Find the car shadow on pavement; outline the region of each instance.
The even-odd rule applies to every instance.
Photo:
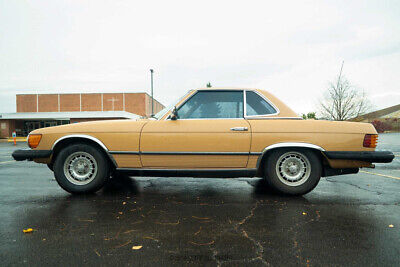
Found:
[[[113,177],[108,181],[106,183],[101,192],[104,195],[122,195],[131,194],[135,195],[140,193],[139,192],[138,185],[135,179],[133,179],[126,175],[118,175],[117,177]]]

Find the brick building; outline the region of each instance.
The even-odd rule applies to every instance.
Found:
[[[8,113],[0,114],[0,138],[6,138],[11,136],[13,131],[16,131],[18,136],[26,136],[31,131],[38,128],[46,127],[78,122],[109,119],[132,119],[151,116],[152,98],[146,93],[83,93],[79,94],[20,94],[16,95],[16,113]],[[153,104],[154,113],[156,113],[164,108],[162,104],[154,99]]]

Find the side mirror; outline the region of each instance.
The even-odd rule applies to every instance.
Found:
[[[170,117],[171,120],[177,120],[178,118],[178,113],[176,107],[177,106],[175,106],[172,111]]]

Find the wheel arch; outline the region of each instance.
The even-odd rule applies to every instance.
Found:
[[[98,139],[89,135],[78,134],[74,135],[67,135],[60,138],[55,141],[52,147],[52,152],[53,150],[51,164],[53,164],[58,154],[64,146],[73,144],[78,143],[82,143],[91,145],[99,149],[110,162],[112,166],[116,168],[118,167],[116,162],[112,155],[110,154],[108,149],[103,142],[102,142]]]
[[[305,149],[313,151],[318,155],[322,164],[323,158],[323,154],[321,153],[325,151],[326,150],[321,147],[317,145],[309,143],[293,142],[281,142],[283,143],[278,143],[268,146],[264,148],[261,154],[258,158],[256,167],[257,171],[257,176],[263,177],[265,169],[264,167],[265,163],[266,160],[270,153],[275,150],[285,148],[290,148]]]

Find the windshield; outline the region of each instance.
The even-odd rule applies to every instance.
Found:
[[[174,105],[176,102],[172,102],[175,103],[170,105],[166,107],[154,115],[155,116],[152,116],[158,120],[160,120],[169,110],[173,108]]]
[[[171,102],[173,103],[171,104],[160,111],[153,116],[155,118],[158,120],[159,120],[170,110],[185,97],[191,92],[193,91],[191,89],[190,91],[186,93],[183,97],[181,97],[175,101]]]

